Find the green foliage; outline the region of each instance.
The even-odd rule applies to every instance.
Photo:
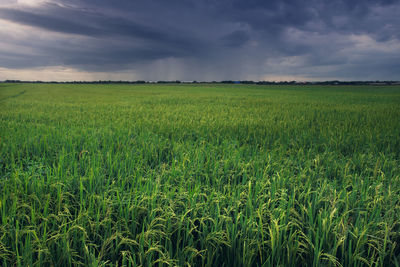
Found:
[[[348,86],[279,86],[180,84],[168,85],[0,84],[0,266],[168,266],[400,266],[400,87]]]

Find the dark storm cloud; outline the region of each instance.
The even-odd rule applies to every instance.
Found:
[[[35,13],[20,10],[10,9],[5,8],[0,10],[0,16],[5,19],[18,23],[34,26],[48,30],[66,33],[82,34],[87,35],[96,35],[101,34],[101,29],[87,26],[83,24],[72,21],[68,18],[64,18],[52,15],[35,14]]]
[[[136,38],[159,42],[170,45],[189,48],[194,45],[184,37],[164,30],[153,28],[133,21],[128,18],[114,16],[110,16],[105,14],[92,12],[82,9],[67,7],[52,4],[48,4],[39,8],[27,11],[8,8],[0,9],[0,17],[7,20],[18,23],[36,27],[51,31],[69,34],[75,34],[93,37]]]
[[[194,54],[200,55],[202,50],[208,46],[197,40],[193,34],[190,39],[183,33],[178,30],[164,24],[155,26],[147,21],[139,22],[133,21],[131,17],[136,18],[131,14],[127,14],[125,18],[119,13],[111,15],[89,8],[47,3],[38,7],[0,8],[0,18],[19,24],[31,26],[52,32],[82,36],[80,42],[73,44],[65,40],[58,42],[51,39],[51,46],[47,43],[36,43],[36,50],[43,53],[43,63],[48,62],[47,57],[52,56],[59,59],[59,64],[68,65],[96,70],[100,69],[107,70],[107,68],[116,69],[122,69],[133,63],[140,63],[144,61],[172,57],[187,57]],[[38,64],[37,60],[20,65],[24,67]],[[156,16],[152,19],[148,20],[157,20]],[[121,8],[119,12],[125,12]]]
[[[222,37],[222,41],[224,45],[231,47],[238,47],[244,45],[250,38],[248,34],[245,31],[241,30],[237,30],[233,32],[228,34],[227,35]]]
[[[31,36],[29,41],[22,37],[9,38],[14,34],[3,29],[0,44],[0,67],[13,68],[23,68],[41,66],[68,66],[89,71],[111,71],[129,69],[146,76],[153,65],[168,60],[167,68],[181,68],[173,73],[178,79],[226,79],[245,79],[249,77],[260,79],[265,76],[292,75],[315,78],[334,77],[350,79],[358,77],[388,79],[398,79],[399,68],[400,28],[400,1],[369,0],[359,1],[331,0],[285,0],[281,1],[247,0],[158,1],[54,0],[35,5],[7,4],[0,8],[0,19],[20,25],[29,26],[49,37]],[[8,47],[13,46],[29,47],[29,53]],[[3,50],[1,42],[8,48]]]

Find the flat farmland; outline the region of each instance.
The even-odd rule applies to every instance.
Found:
[[[0,85],[0,266],[303,266],[400,266],[400,86],[280,86],[203,84],[154,84],[134,85],[112,84],[4,84]]]

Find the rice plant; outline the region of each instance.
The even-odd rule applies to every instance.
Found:
[[[400,266],[400,86],[282,86],[195,84],[165,85],[0,84],[0,266],[289,266]]]

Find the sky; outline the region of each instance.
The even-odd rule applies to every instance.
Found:
[[[0,80],[12,79],[54,81],[93,80],[177,80],[186,81],[257,80],[274,81],[377,80],[400,80],[400,0],[182,0],[0,0]]]

